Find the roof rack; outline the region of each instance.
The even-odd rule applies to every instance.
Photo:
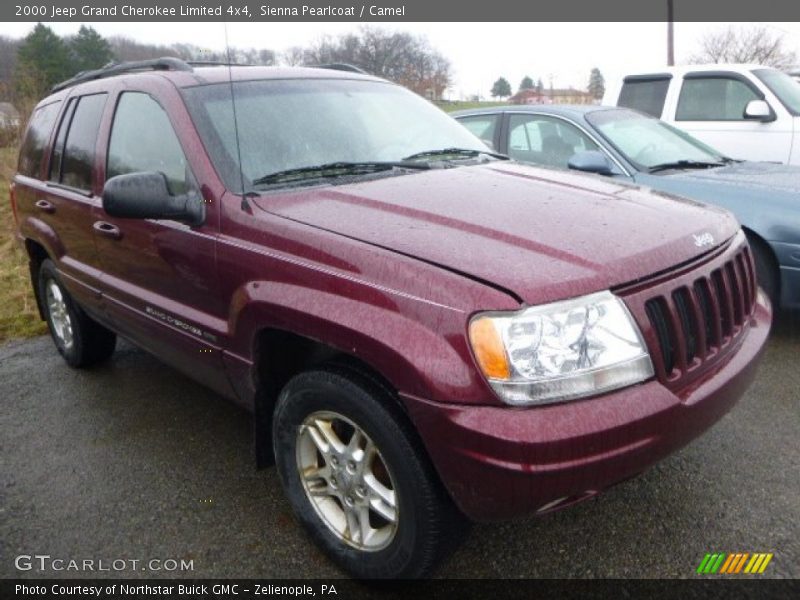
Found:
[[[110,63],[99,69],[81,72],[70,79],[54,85],[51,89],[51,93],[53,93],[84,82],[105,78],[124,73],[136,71],[157,70],[184,71],[193,71],[192,65],[178,58],[170,57],[163,57],[155,59],[117,63]]]
[[[200,60],[190,60],[185,63],[192,67],[199,67],[228,66],[232,67],[245,66],[267,66],[265,65],[258,65],[250,63],[239,63],[222,61]]]
[[[356,66],[350,64],[344,63],[332,63],[330,64],[315,65],[313,68],[317,68],[334,70],[350,72],[368,75],[366,71]]]

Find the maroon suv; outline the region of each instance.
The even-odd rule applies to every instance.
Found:
[[[369,577],[422,576],[452,545],[465,520],[497,519],[563,508],[640,472],[697,436],[725,413],[750,383],[771,322],[771,309],[757,285],[745,236],[729,213],[616,182],[518,165],[492,153],[476,138],[428,102],[397,85],[347,70],[243,67],[193,67],[175,59],[163,59],[86,73],[58,87],[33,113],[10,196],[41,311],[60,353],[71,367],[85,367],[109,358],[119,334],[254,412],[258,465],[274,460],[296,516],[330,555],[354,575]]]

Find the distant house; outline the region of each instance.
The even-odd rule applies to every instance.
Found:
[[[598,102],[588,92],[569,88],[570,89],[544,89],[540,91],[533,89],[522,90],[513,96],[508,100],[512,104],[594,104]]]
[[[20,115],[16,108],[11,103],[5,102],[0,102],[0,128],[17,127],[20,122]]]

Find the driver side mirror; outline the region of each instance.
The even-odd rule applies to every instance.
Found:
[[[179,195],[170,195],[165,175],[158,172],[137,172],[113,177],[105,183],[102,198],[103,208],[108,215],[123,218],[152,219],[168,219],[186,223],[191,226],[198,226],[205,221],[205,202],[195,190]]]
[[[763,122],[769,122],[774,121],[776,117],[768,103],[764,100],[751,100],[746,106],[744,112],[744,118],[748,120],[755,120]]]
[[[595,150],[579,151],[571,157],[568,162],[568,167],[573,170],[604,175],[613,175],[612,165],[606,155],[599,151]]]

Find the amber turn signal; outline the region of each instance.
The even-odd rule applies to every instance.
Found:
[[[470,323],[469,330],[470,341],[477,360],[482,371],[487,378],[501,380],[510,380],[510,369],[503,343],[499,332],[490,318],[482,317],[474,320]]]

